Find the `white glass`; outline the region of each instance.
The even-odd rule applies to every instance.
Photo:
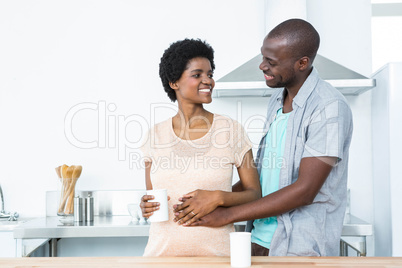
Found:
[[[251,265],[251,233],[249,232],[233,232],[231,233],[230,234],[230,252],[231,266],[234,267],[250,267]]]

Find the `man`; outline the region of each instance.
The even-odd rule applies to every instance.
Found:
[[[263,72],[267,86],[278,89],[272,96],[268,106],[267,119],[257,155],[257,164],[264,197],[254,202],[228,208],[219,207],[213,212],[190,225],[193,226],[220,226],[230,223],[247,220],[258,219],[247,226],[252,232],[252,247],[253,255],[274,255],[334,256],[339,255],[339,244],[346,204],[347,186],[348,155],[352,132],[352,116],[351,111],[344,97],[333,87],[321,79],[312,64],[318,50],[320,40],[319,35],[311,24],[301,19],[290,19],[276,26],[265,38],[261,50],[263,58],[260,68]],[[233,186],[234,191],[241,189],[242,185],[239,183]]]

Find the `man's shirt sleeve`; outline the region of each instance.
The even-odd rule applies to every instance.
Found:
[[[338,162],[342,160],[344,156],[345,150],[350,142],[352,131],[352,114],[349,106],[343,101],[339,100],[335,100],[325,104],[315,111],[312,116],[303,122],[303,127],[304,131],[303,133],[304,149],[302,157],[318,157],[325,156],[338,158]]]

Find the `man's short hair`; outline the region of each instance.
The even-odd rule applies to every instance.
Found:
[[[291,51],[293,57],[296,59],[306,56],[310,58],[311,62],[313,62],[318,50],[320,42],[320,37],[318,33],[314,27],[308,22],[304,20],[300,19],[290,19],[281,23],[269,32],[268,38],[281,38],[286,39],[289,46],[289,51]]]

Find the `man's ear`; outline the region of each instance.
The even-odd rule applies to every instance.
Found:
[[[300,71],[304,71],[309,68],[310,63],[310,59],[306,56],[303,56],[305,57],[300,58],[297,63],[299,65],[298,67]]]
[[[169,82],[170,87],[175,90],[179,89],[178,88],[177,82],[172,83],[174,82]]]

